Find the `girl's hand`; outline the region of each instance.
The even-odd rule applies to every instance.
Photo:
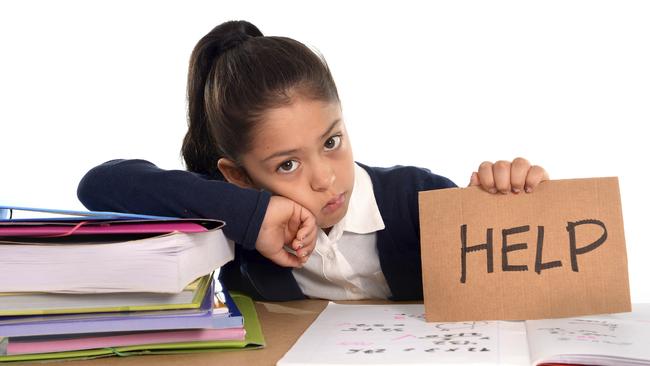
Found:
[[[272,196],[269,203],[256,243],[256,249],[264,256],[280,266],[289,267],[301,267],[307,261],[315,246],[317,230],[315,219],[311,212],[292,200],[279,196]],[[293,250],[295,254],[288,252],[285,246]]]
[[[545,169],[536,165],[531,165],[525,158],[516,158],[511,162],[502,160],[495,163],[486,161],[480,164],[477,172],[473,172],[471,177],[469,186],[479,186],[486,191],[493,193],[499,192],[503,194],[511,192],[517,194],[521,192],[531,193],[541,181],[548,180],[549,176]]]

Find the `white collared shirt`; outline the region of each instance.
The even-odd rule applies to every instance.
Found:
[[[370,177],[364,169],[355,164],[355,176],[354,185],[347,212],[343,219],[332,227],[328,235],[319,228],[315,249],[303,267],[294,269],[293,274],[303,293],[308,297],[335,300],[353,300],[371,298],[386,299],[392,295],[380,266],[376,244],[376,232],[385,227],[376,202]]]

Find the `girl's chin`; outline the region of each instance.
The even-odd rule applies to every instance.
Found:
[[[335,217],[322,218],[319,220],[317,220],[317,226],[323,230],[323,231],[328,232],[335,225],[342,220],[345,215],[345,213],[341,214],[343,215],[338,215],[334,218]]]

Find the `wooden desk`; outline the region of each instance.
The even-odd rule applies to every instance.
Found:
[[[268,303],[264,302],[257,302],[256,307],[266,342],[266,347],[261,349],[218,352],[208,352],[196,354],[162,355],[118,357],[103,358],[92,360],[70,361],[62,361],[47,364],[71,366],[91,365],[96,366],[148,366],[193,365],[219,366],[274,365],[289,349],[326,306],[328,302],[323,300],[302,300],[300,301]],[[13,365],[20,365],[28,363],[13,363]],[[357,303],[368,303],[366,302],[353,302]]]

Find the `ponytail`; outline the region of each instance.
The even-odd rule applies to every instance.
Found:
[[[213,138],[207,116],[205,99],[206,95],[206,84],[216,61],[224,52],[237,46],[252,37],[259,37],[264,36],[254,25],[243,21],[229,21],[214,28],[198,42],[193,51],[190,60],[187,88],[188,108],[188,130],[183,140],[182,153],[186,166],[189,171],[212,176],[218,175],[217,162],[220,158],[225,157],[223,152]]]

